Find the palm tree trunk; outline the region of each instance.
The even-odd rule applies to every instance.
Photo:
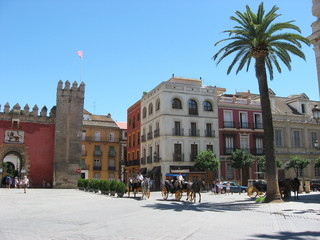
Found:
[[[281,197],[278,184],[278,177],[275,159],[274,140],[274,131],[273,127],[272,116],[267,79],[265,64],[265,56],[258,56],[256,60],[255,66],[256,76],[258,80],[261,103],[264,132],[264,143],[266,162],[266,171],[267,189],[267,193],[265,201],[268,202],[277,201],[281,200]]]

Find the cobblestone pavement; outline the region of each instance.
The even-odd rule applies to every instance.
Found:
[[[209,192],[202,194],[202,203],[190,203],[185,200],[185,195],[180,202],[174,201],[174,196],[169,196],[168,200],[163,200],[160,192],[152,192],[150,199],[144,200],[140,198],[141,193],[137,199],[125,197],[119,198],[69,189],[29,189],[25,195],[22,189],[0,189],[0,208],[2,220],[0,226],[0,240],[23,239],[54,239],[58,240],[73,239],[204,239],[297,239],[320,239],[320,192],[301,195],[299,200],[290,199],[290,201],[282,203],[264,204],[256,203],[244,194],[216,195]]]

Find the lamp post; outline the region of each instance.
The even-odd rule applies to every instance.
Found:
[[[316,121],[317,125],[320,119],[320,109],[316,104],[312,110],[313,117]],[[313,144],[314,144],[314,147],[317,148],[319,147],[319,144],[318,139],[316,139]]]

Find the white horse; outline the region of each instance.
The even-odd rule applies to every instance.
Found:
[[[142,194],[142,198],[145,199],[149,198],[150,196],[150,179],[146,177],[141,183]]]

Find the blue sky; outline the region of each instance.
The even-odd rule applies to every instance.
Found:
[[[227,37],[222,31],[233,27],[234,23],[229,18],[238,10],[243,12],[247,3],[255,13],[260,1],[229,0],[225,1],[203,0],[198,1],[190,0],[70,0],[0,0],[0,96],[1,112],[6,101],[12,106],[17,103],[23,108],[26,103],[32,108],[36,103],[40,109],[45,105],[49,110],[55,105],[57,84],[59,80],[80,83],[80,57],[75,53],[79,50],[83,51],[82,80],[86,84],[85,109],[96,114],[111,114],[115,121],[126,121],[127,108],[140,99],[144,91],[149,91],[160,83],[169,79],[173,73],[178,77],[202,78],[204,85],[213,85],[226,88],[228,93],[249,90],[254,93],[258,93],[258,87],[254,72],[254,64],[249,72],[242,71],[237,75],[233,72],[226,76],[227,67],[231,60],[226,60],[217,66],[210,57],[219,49],[213,45],[219,40]],[[279,96],[304,93],[312,100],[319,100],[315,58],[313,47],[303,46],[307,61],[292,56],[292,71],[288,71],[282,64],[282,74],[275,73],[274,80],[269,82],[269,87]],[[311,25],[316,19],[312,14],[312,0],[293,0],[288,5],[288,0],[267,0],[264,9],[269,10],[276,4],[279,8],[278,13],[282,14],[277,21],[295,20],[295,24],[301,28],[303,36],[308,37],[312,32]]]

